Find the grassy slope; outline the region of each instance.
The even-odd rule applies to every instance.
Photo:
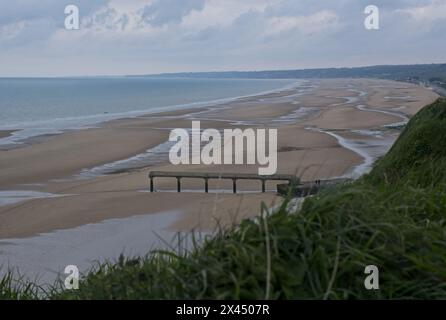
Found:
[[[412,119],[390,152],[378,162],[371,174],[351,184],[330,189],[306,201],[299,213],[289,212],[284,208],[269,216],[255,221],[245,221],[237,229],[220,234],[187,256],[179,256],[171,252],[157,252],[140,259],[122,260],[115,264],[104,265],[89,274],[82,282],[78,291],[58,291],[51,294],[51,298],[77,299],[180,298],[222,298],[249,299],[276,298],[286,299],[301,298],[328,298],[333,299],[356,298],[446,298],[446,100],[440,100],[424,109]],[[380,271],[380,290],[370,291],[364,289],[364,267],[371,264],[378,266]],[[3,289],[0,283],[0,297],[15,298],[13,290]]]

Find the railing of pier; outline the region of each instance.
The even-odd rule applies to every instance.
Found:
[[[278,174],[265,176],[253,174],[231,173],[221,173],[199,172],[177,172],[155,171],[149,172],[150,186],[150,192],[154,192],[155,190],[154,182],[155,178],[177,178],[177,192],[181,192],[181,179],[186,178],[191,178],[204,179],[204,189],[207,194],[209,191],[209,179],[223,179],[232,180],[233,184],[233,193],[237,193],[237,180],[259,180],[262,184],[262,193],[266,192],[266,181],[287,181],[290,186],[298,186],[300,179],[293,175]]]

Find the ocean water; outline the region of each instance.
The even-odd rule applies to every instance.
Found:
[[[278,90],[293,85],[297,80],[254,80],[232,79],[177,79],[118,77],[93,77],[91,78],[0,78],[0,130],[21,129],[11,137],[0,140],[0,144],[16,143],[33,136],[58,133],[64,130],[92,126],[103,121],[155,112],[222,103],[234,98]]]

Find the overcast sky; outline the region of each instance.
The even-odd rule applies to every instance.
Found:
[[[234,0],[8,0],[0,0],[0,76],[50,76],[138,74],[189,71],[256,70],[375,65],[380,64],[446,63],[446,0]],[[64,25],[64,7],[70,4],[76,4],[80,10],[81,30],[65,30]],[[380,30],[366,30],[364,26],[364,8],[372,4],[380,8]]]

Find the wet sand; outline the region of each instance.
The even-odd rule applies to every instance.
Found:
[[[203,181],[185,179],[183,183],[184,193],[175,193],[176,180],[160,179],[156,182],[156,188],[165,192],[148,193],[148,173],[152,170],[257,173],[258,166],[238,165],[207,166],[203,165],[173,166],[167,162],[153,164],[109,175],[80,179],[76,176],[83,170],[135,156],[166,141],[170,130],[174,128],[191,128],[191,120],[200,120],[202,128],[278,128],[278,173],[296,174],[304,180],[312,180],[347,175],[367,160],[362,153],[353,147],[343,146],[333,132],[347,139],[363,140],[375,143],[378,155],[383,149],[378,148],[380,143],[385,143],[389,137],[380,138],[371,136],[367,131],[378,129],[385,125],[401,121],[403,116],[411,116],[428,103],[436,99],[437,95],[431,91],[411,84],[381,80],[359,79],[335,79],[331,80],[312,80],[308,82],[314,89],[302,91],[294,90],[242,99],[216,107],[182,110],[108,122],[99,128],[70,132],[46,138],[37,143],[19,148],[0,152],[0,190],[30,190],[58,195],[63,197],[33,199],[0,207],[0,239],[26,237],[55,230],[72,228],[111,219],[181,210],[179,217],[171,226],[171,230],[211,230],[219,225],[226,226],[237,223],[243,218],[259,215],[261,201],[271,206],[282,201],[275,193],[275,184],[270,182],[267,194],[251,193],[260,190],[259,182],[240,182],[240,190],[247,192],[236,195],[211,191],[232,190],[229,181],[212,181],[210,194],[203,193]],[[353,129],[367,133],[352,133]],[[305,116],[299,114],[303,109]],[[399,133],[391,132],[394,137]]]
[[[0,130],[0,139],[8,137],[12,135],[16,130]]]

